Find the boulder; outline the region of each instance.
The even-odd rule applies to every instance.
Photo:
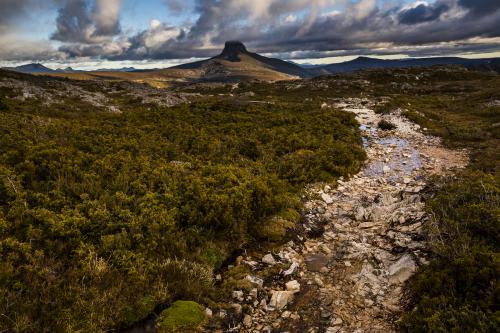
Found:
[[[286,287],[287,291],[291,291],[295,293],[299,292],[300,290],[300,283],[298,281],[294,280],[293,280],[286,283]]]
[[[330,260],[330,258],[322,254],[312,254],[314,255],[309,255],[305,257],[305,262],[308,270],[312,272],[320,272],[321,268],[327,266]]]
[[[402,256],[399,260],[390,266],[388,271],[389,273],[389,282],[392,284],[404,283],[406,281],[413,275],[417,268],[416,264],[410,255],[406,254],[407,255]]]
[[[262,258],[262,262],[269,265],[274,265],[276,264],[276,260],[274,258],[272,254],[267,254]]]
[[[271,299],[269,304],[272,308],[280,310],[286,307],[293,299],[294,292],[290,291],[272,291],[272,294]]]

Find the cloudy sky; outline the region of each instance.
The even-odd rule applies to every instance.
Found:
[[[241,40],[253,51],[302,63],[327,63],[347,60],[360,55],[378,56],[389,58],[454,55],[473,57],[485,57],[500,56],[500,0],[217,0],[0,0],[0,67],[30,62],[41,62],[52,67],[71,66],[80,69],[103,67],[112,68],[131,66],[139,68],[162,67],[216,55],[226,40]]]

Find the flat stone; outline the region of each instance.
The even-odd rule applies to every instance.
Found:
[[[364,229],[371,228],[377,225],[375,224],[377,223],[369,222],[359,223],[359,228]]]
[[[246,279],[253,284],[258,285],[256,286],[262,287],[264,282],[263,280],[257,277],[252,276],[247,274]]]
[[[285,270],[282,274],[285,276],[292,275],[299,266],[300,265],[296,262],[293,262],[289,268],[290,269]]]
[[[312,272],[320,272],[323,267],[327,266],[330,260],[330,258],[322,254],[313,254],[305,257],[305,262],[308,270]]]
[[[409,279],[413,275],[417,268],[416,264],[410,255],[406,254],[407,255],[402,256],[399,260],[390,266],[388,271],[390,276],[389,281],[392,284],[403,283]]]
[[[325,193],[322,193],[321,196],[322,200],[327,204],[329,204],[333,203],[333,200],[331,196]]]
[[[333,326],[339,326],[343,324],[343,320],[339,317],[337,317],[333,319],[330,324]]]
[[[365,219],[366,210],[363,207],[359,206],[356,210],[354,217],[356,221],[361,221]]]
[[[274,265],[276,264],[276,260],[274,258],[272,254],[267,254],[262,258],[262,262],[269,265]]]
[[[341,327],[328,327],[325,332],[326,333],[338,333],[340,331]]]

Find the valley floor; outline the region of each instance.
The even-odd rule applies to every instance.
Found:
[[[237,290],[233,293],[235,303],[231,307],[237,311],[243,309],[242,322],[235,320],[228,326],[228,331],[239,332],[324,332],[329,333],[346,332],[393,332],[397,330],[395,322],[399,317],[405,304],[403,286],[419,267],[428,261],[422,233],[422,224],[433,222],[424,210],[425,189],[434,176],[449,174],[468,165],[467,151],[461,150],[452,150],[442,147],[440,139],[426,134],[424,129],[397,114],[379,115],[373,111],[369,100],[346,99],[333,106],[355,113],[362,127],[368,158],[362,171],[347,181],[339,181],[336,190],[328,186],[311,190],[316,198],[306,204],[305,231],[314,231],[324,222],[324,230],[318,238],[304,236],[303,242],[290,242],[276,252],[261,258],[244,257],[241,262],[252,270],[248,278],[256,287],[248,293]],[[264,271],[281,263],[289,269],[282,271],[278,278],[263,280],[257,278]],[[383,118],[398,126],[394,131],[377,131],[377,125]]]

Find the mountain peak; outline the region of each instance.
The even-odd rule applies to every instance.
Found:
[[[239,55],[241,54],[248,53],[248,52],[245,46],[242,42],[238,41],[227,41],[225,44],[224,50],[222,52],[220,56],[221,58],[232,61],[240,61]]]
[[[54,72],[54,70],[50,69],[39,63],[32,63],[30,64],[22,65],[14,68],[15,71],[27,73],[37,73],[50,72]]]

